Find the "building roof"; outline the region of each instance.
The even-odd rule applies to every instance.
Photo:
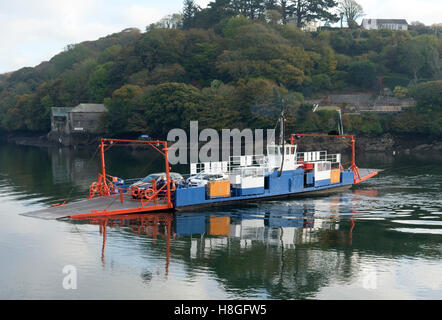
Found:
[[[404,24],[408,25],[407,21],[404,19],[377,19],[377,23],[380,24]]]
[[[69,112],[74,108],[68,107],[53,107],[51,108],[52,116],[57,117],[66,117],[68,113]]]
[[[83,103],[85,104],[80,104],[74,108],[69,112],[73,113],[101,113],[106,112],[108,111],[104,104],[89,104]]]
[[[376,21],[377,24],[403,24],[408,25],[407,21],[404,19],[362,19],[367,21],[371,20]]]

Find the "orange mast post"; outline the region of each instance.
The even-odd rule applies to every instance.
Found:
[[[101,182],[99,177],[100,191],[100,196],[106,195],[110,195],[109,192],[106,181],[106,175],[105,160],[104,151],[105,153],[104,147],[105,147],[104,143],[104,139],[101,139],[100,149],[101,155],[101,163],[102,171]]]
[[[170,170],[168,156],[168,148],[166,140],[164,143],[164,150],[163,148],[165,160],[166,174],[167,192],[168,205],[171,206],[172,206],[171,199],[171,193],[170,186],[171,188]]]

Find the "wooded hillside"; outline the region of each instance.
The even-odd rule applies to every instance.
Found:
[[[24,68],[12,73],[0,76],[0,129],[8,131],[23,131],[46,132],[50,131],[50,107],[71,107],[84,102],[105,103],[110,111],[105,124],[111,133],[144,132],[163,138],[171,128],[187,128],[190,120],[200,120],[200,128],[272,127],[278,112],[284,106],[288,111],[288,123],[292,130],[305,131],[326,131],[336,128],[336,115],[330,112],[311,113],[311,106],[304,105],[304,98],[330,92],[377,91],[378,77],[382,77],[384,85],[400,96],[411,96],[417,98],[418,106],[404,113],[388,115],[373,114],[344,117],[344,125],[347,131],[371,134],[387,132],[442,134],[442,86],[440,64],[442,49],[442,39],[425,29],[406,31],[377,30],[367,31],[359,28],[323,29],[316,32],[306,32],[284,21],[279,6],[269,9],[263,7],[252,14],[248,11],[239,14],[230,7],[234,1],[214,1],[206,8],[168,17],[141,32],[137,29],[128,29],[101,39],[68,46],[65,51],[34,68]]]

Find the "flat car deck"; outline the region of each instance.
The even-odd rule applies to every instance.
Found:
[[[114,211],[119,212],[122,210],[135,210],[139,213],[152,210],[155,206],[154,204],[148,205],[141,209],[141,201],[133,201],[127,200],[121,203],[119,196],[103,196],[95,198],[71,203],[69,203],[63,206],[48,208],[32,212],[21,214],[24,216],[39,218],[49,220],[53,220],[70,217],[70,216],[84,214],[93,214],[97,212],[105,211],[109,213]]]

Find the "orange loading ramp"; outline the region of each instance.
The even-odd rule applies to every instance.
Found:
[[[93,183],[90,187],[89,192],[89,196],[87,200],[65,204],[29,213],[22,215],[46,219],[97,217],[126,214],[139,213],[144,213],[154,211],[163,211],[173,209],[173,204],[171,200],[171,188],[172,182],[170,176],[170,171],[168,157],[168,147],[166,141],[148,141],[132,140],[110,139],[102,139],[100,144],[101,162],[101,173],[98,174],[98,181]],[[105,156],[105,152],[117,144],[144,144],[150,146],[163,155],[165,163],[166,180],[167,182],[162,188],[158,189],[154,188],[139,198],[133,198],[131,190],[119,188],[113,184],[114,177],[106,173]]]

